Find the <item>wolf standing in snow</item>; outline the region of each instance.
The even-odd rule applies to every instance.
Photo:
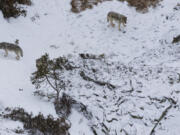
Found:
[[[8,55],[8,51],[11,51],[15,53],[16,55],[16,59],[19,60],[21,55],[22,58],[23,56],[23,52],[21,48],[16,44],[4,42],[1,42],[0,45],[0,49],[4,50],[5,51],[5,55],[3,56],[7,57]]]
[[[115,25],[114,23],[113,25],[113,20],[117,21],[118,23],[119,30],[120,30],[120,26],[122,22],[123,26],[127,26],[125,25],[127,22],[127,17],[121,14],[111,11],[107,14],[107,22],[111,21],[110,22],[112,27],[116,26]]]

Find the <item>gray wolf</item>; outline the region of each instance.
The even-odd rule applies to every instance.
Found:
[[[121,14],[111,11],[107,14],[107,22],[111,21],[110,22],[111,26],[113,27],[116,25],[112,23],[114,22],[113,21],[114,19],[117,23],[118,21],[118,27],[120,31],[120,28],[121,22],[125,28],[127,21],[127,17]]]
[[[21,55],[22,58],[23,56],[23,52],[21,48],[19,48],[21,47],[17,45],[12,43],[2,42],[0,44],[0,49],[4,50],[5,51],[5,55],[3,56],[7,57],[8,56],[8,52],[10,52],[10,51],[15,53],[16,55],[16,59],[19,60]]]

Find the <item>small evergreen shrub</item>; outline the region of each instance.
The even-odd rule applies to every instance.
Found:
[[[74,68],[72,65],[72,63],[68,61],[68,59],[64,57],[60,57],[55,59],[50,59],[48,54],[45,54],[40,58],[36,60],[36,63],[37,71],[36,71],[33,73],[31,78],[32,84],[34,84],[37,90],[40,89],[43,84],[48,84],[53,90],[56,94],[56,96],[55,100],[59,100],[60,93],[61,91],[66,89],[66,86],[71,82],[67,79],[65,79],[64,72],[69,70],[73,70]]]
[[[21,5],[19,4],[24,5],[31,5],[31,0],[0,0],[0,10],[1,10],[4,17],[4,18],[8,18],[13,17],[15,18],[21,15],[26,16],[26,10],[25,10],[19,6]]]

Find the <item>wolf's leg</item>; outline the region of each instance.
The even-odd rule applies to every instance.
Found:
[[[20,58],[19,53],[16,51],[15,50],[16,55],[16,59],[19,60]]]
[[[7,57],[8,55],[8,51],[9,50],[5,49],[5,55],[3,56]]]
[[[118,24],[119,32],[121,30],[120,27],[121,22],[119,20]]]
[[[115,25],[114,23],[113,25],[113,18],[110,18],[110,22],[112,27],[116,26]]]
[[[19,60],[20,59],[19,55],[15,57],[17,58],[15,59]]]
[[[126,27],[125,21],[124,23],[123,21],[123,26]]]

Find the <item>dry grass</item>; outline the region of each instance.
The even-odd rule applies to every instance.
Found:
[[[22,122],[23,124],[24,129],[25,129],[30,133],[28,134],[35,135],[69,135],[69,133],[68,131],[71,125],[70,124],[66,119],[62,117],[57,119],[55,118],[51,115],[48,115],[46,118],[43,114],[39,113],[39,114],[35,116],[31,113],[30,114],[26,112],[23,108],[7,108],[6,107],[5,112],[2,113],[2,115],[0,114],[4,118]],[[15,132],[17,133],[21,133],[25,130],[21,129],[16,129]]]

